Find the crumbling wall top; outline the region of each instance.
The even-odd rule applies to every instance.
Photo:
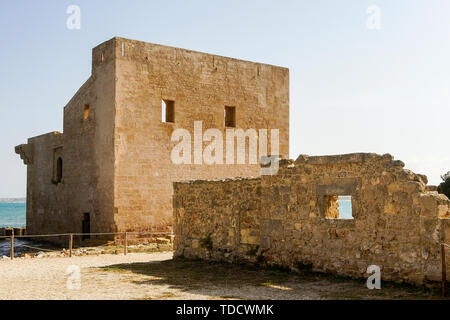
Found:
[[[394,157],[389,154],[380,155],[375,153],[353,153],[349,154],[331,155],[320,156],[316,156],[300,155],[295,161],[295,163],[321,164],[346,163],[359,163],[366,162],[372,160],[382,160],[393,161]],[[395,163],[400,166],[403,162],[400,162]]]
[[[236,181],[245,181],[256,180],[260,180],[260,177],[232,177],[234,178],[216,179],[198,179],[186,180],[178,181],[174,182],[174,186],[178,185],[179,184],[192,184],[213,183],[226,183]]]

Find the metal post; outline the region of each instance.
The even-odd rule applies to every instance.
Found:
[[[446,265],[445,248],[444,244],[441,244],[441,248],[442,264],[442,294],[445,298],[447,295],[447,288],[446,269]]]
[[[70,234],[69,237],[69,257],[72,257],[72,253],[73,241],[73,234]]]
[[[12,232],[11,235],[10,242],[11,240],[10,245],[10,257],[12,261],[14,258],[14,229],[12,229],[11,232]]]
[[[125,232],[124,235],[124,255],[127,255],[127,232]]]

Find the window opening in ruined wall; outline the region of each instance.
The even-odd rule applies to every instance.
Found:
[[[342,196],[334,195],[326,195],[325,198],[325,207],[326,205],[325,214],[326,219],[353,219],[352,197],[348,195],[340,195]]]

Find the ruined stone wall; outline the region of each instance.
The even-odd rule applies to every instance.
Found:
[[[316,271],[329,272],[356,277],[367,277],[366,270],[372,263],[381,267],[383,280],[403,281],[419,284],[429,281],[437,281],[441,278],[440,242],[449,242],[449,201],[445,196],[426,191],[426,177],[404,170],[402,161],[394,161],[391,155],[361,154],[318,157],[300,156],[295,162],[283,160],[278,174],[254,180],[250,189],[247,181],[174,183],[174,210],[176,238],[175,244],[176,256],[198,257],[217,260],[241,260],[289,267],[293,269],[309,266]],[[246,203],[253,203],[255,197],[259,199],[258,210],[252,212],[249,225],[236,225],[235,233],[241,236],[233,248],[227,248],[227,255],[223,254],[224,245],[221,239],[230,233],[230,228],[218,226],[210,227],[211,220],[227,220],[227,212],[239,212],[238,217],[248,216]],[[329,196],[352,196],[353,219],[328,219],[325,215]],[[221,191],[233,185],[234,190],[246,187],[249,193],[235,192],[232,197]],[[207,238],[210,232],[210,247],[197,246],[195,241]],[[192,228],[203,232],[193,234],[188,232]]]
[[[288,69],[169,47],[119,38],[115,38],[117,81],[116,90],[115,151],[115,221],[120,231],[136,230],[163,229],[172,225],[172,182],[189,179],[223,178],[236,176],[251,177],[260,175],[260,165],[173,165],[170,156],[171,150],[178,142],[171,142],[172,132],[178,128],[188,129],[193,139],[194,121],[202,121],[203,133],[209,128],[218,128],[225,135],[224,112],[225,106],[234,106],[236,110],[236,127],[244,129],[280,129],[280,153],[287,157],[289,152],[289,74]],[[175,101],[175,123],[162,122],[162,99]],[[192,142],[192,154],[195,147]]]
[[[259,213],[261,209],[261,178],[237,178],[218,181],[195,181],[179,183],[174,183],[174,195],[173,199],[174,213],[174,225],[176,256],[184,256],[190,258],[200,257],[217,260],[225,259],[232,260],[245,257],[249,249],[258,244],[260,231],[259,220]]]

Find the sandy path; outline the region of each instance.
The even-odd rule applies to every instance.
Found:
[[[302,293],[294,292],[290,295],[271,288],[264,288],[248,285],[244,282],[238,286],[226,286],[209,283],[194,289],[190,288],[191,281],[187,278],[185,285],[180,286],[164,281],[164,277],[158,276],[147,276],[127,271],[121,272],[101,269],[105,267],[115,268],[117,264],[127,264],[147,262],[161,263],[172,259],[172,252],[164,253],[131,253],[126,256],[105,254],[92,256],[85,256],[31,259],[0,260],[0,299],[15,300],[19,299],[84,300],[135,299],[217,299],[221,297],[257,299],[284,299],[289,298],[314,299],[320,297],[303,284]],[[68,270],[69,266],[78,266],[80,271],[80,289],[75,288],[69,289],[67,283],[70,276]],[[157,284],[150,283],[156,280]],[[71,284],[76,286],[76,281]]]
[[[172,252],[148,254],[144,253],[131,253],[126,256],[122,255],[81,256],[69,258],[65,257],[59,258],[0,260],[0,299],[121,299],[156,298],[167,293],[164,285],[144,287],[129,280],[130,275],[104,271],[100,269],[91,269],[91,267],[100,267],[118,264],[168,260],[172,258]],[[69,276],[66,269],[72,265],[79,266],[80,272],[81,286],[80,291],[76,289],[76,282],[71,282],[75,289],[68,289],[67,283]],[[184,298],[198,298],[188,295]]]
[[[412,299],[435,299],[440,297],[433,294],[423,292],[419,289],[383,284],[382,290],[374,291],[366,289],[365,280],[353,280],[337,279],[320,275],[297,275],[292,273],[246,268],[235,265],[217,264],[196,261],[172,261],[172,252],[130,253],[126,256],[121,254],[115,255],[111,254],[65,257],[4,260],[0,260],[0,299],[14,300],[19,299],[55,299],[59,300],[70,299],[98,300],[119,299],[218,299],[222,298],[241,299]],[[70,282],[75,288],[68,287],[68,279],[74,277],[67,273],[70,266],[78,266],[81,280],[79,290],[76,281]]]

